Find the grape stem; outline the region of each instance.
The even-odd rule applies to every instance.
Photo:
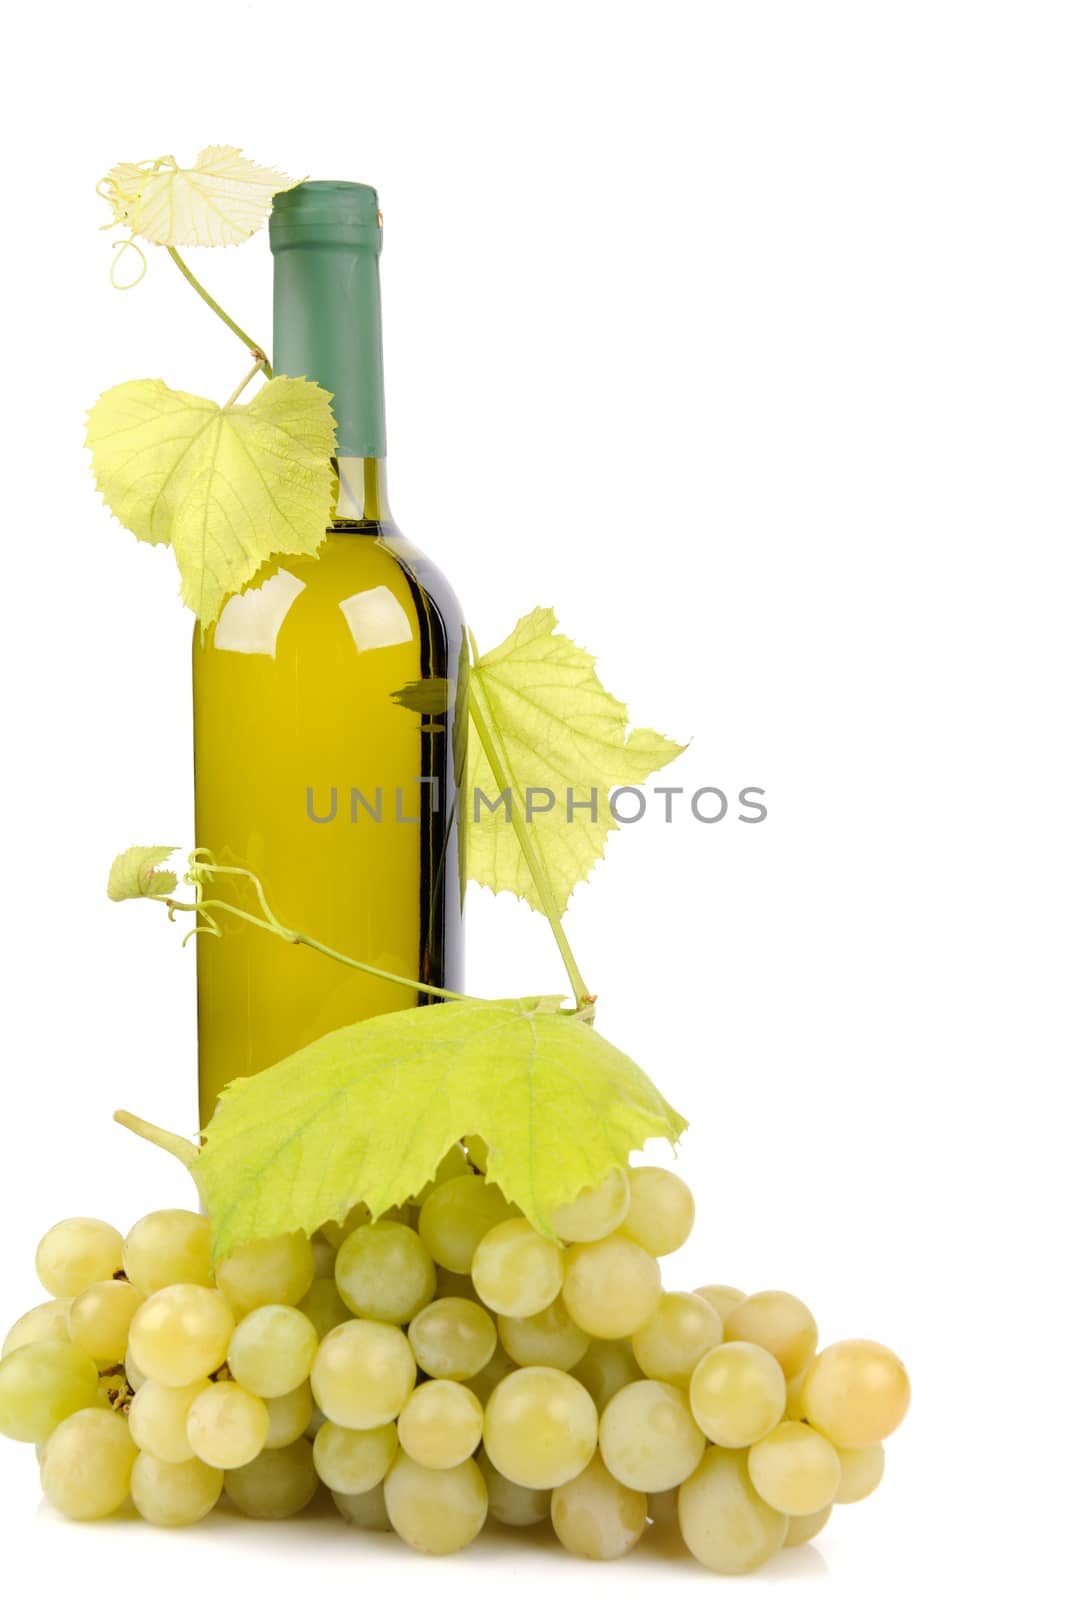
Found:
[[[576,1017],[587,1022],[594,1022],[595,1000],[581,974],[562,924],[562,915],[552,888],[543,854],[516,796],[515,782],[481,668],[475,640],[470,632],[469,638],[473,667],[470,676],[469,711],[500,794],[509,793],[511,797],[510,820],[567,972],[576,1004]]]
[[[166,246],[167,252],[186,280],[209,307],[252,353],[267,379],[273,378],[273,369],[263,347],[247,335],[244,331],[223,309],[199,281],[174,246]]]

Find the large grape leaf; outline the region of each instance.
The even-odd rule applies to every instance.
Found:
[[[178,562],[183,600],[205,625],[216,618],[225,598],[247,583],[266,559],[285,553],[314,553],[324,539],[333,504],[335,429],[328,393],[303,378],[278,377],[265,384],[250,402],[226,405],[170,388],[160,380],[136,380],[105,391],[88,415],[87,434],[97,487],[117,519],[141,540],[172,545]]]
[[[224,1092],[194,1167],[201,1198],[212,1220],[214,1247],[220,1257],[242,1242],[343,1219],[355,1201],[364,1201],[374,1216],[407,1199],[429,1180],[446,1151],[462,1136],[479,1133],[488,1144],[488,1175],[537,1227],[549,1235],[551,1213],[656,1135],[676,1141],[686,1125],[637,1065],[584,1022],[558,1011],[558,1001],[465,1001],[387,1013],[334,1031],[256,1076],[236,1080]]]
[[[269,216],[273,194],[292,188],[299,181],[275,170],[256,165],[235,146],[210,146],[201,151],[193,167],[181,168],[171,155],[152,162],[119,163],[100,184],[100,193],[113,208],[115,223],[130,227],[133,235],[164,246],[195,245],[213,246],[240,243],[257,231]]]
[[[127,849],[114,860],[110,870],[107,889],[108,897],[115,901],[159,895],[168,895],[177,887],[178,877],[172,870],[159,870],[174,853],[176,847],[157,847],[135,846]]]
[[[503,748],[512,781],[511,806],[530,809],[526,820],[542,856],[550,885],[560,911],[603,853],[608,834],[617,827],[609,806],[612,788],[640,784],[686,748],[647,728],[629,730],[627,708],[604,688],[596,673],[594,658],[558,632],[554,610],[540,607],[522,619],[504,642],[484,655],[470,672],[469,692],[472,708],[487,715]],[[509,890],[540,911],[544,909],[514,827],[508,819],[475,721],[470,730],[466,793],[468,815],[467,877],[496,891]],[[596,812],[587,809],[595,795]]]

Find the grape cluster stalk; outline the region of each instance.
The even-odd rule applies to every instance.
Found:
[[[536,1231],[490,1180],[491,1152],[474,1136],[449,1152],[425,1190],[377,1221],[357,1202],[341,1224],[245,1244],[213,1265],[208,1218],[181,1209],[150,1212],[124,1237],[106,1222],[79,1217],[58,1223],[41,1239],[35,1265],[50,1299],[22,1315],[7,1334],[0,1363],[0,1432],[36,1446],[44,1497],[72,1520],[107,1518],[130,1502],[144,1520],[171,1529],[203,1522],[220,1501],[251,1519],[289,1518],[326,1494],[353,1530],[392,1531],[416,1552],[450,1554],[473,1542],[489,1518],[517,1529],[549,1521],[561,1545],[577,1556],[606,1561],[629,1553],[653,1524],[668,1523],[700,1564],[717,1573],[745,1573],[821,1532],[835,1507],[865,1499],[882,1480],[885,1440],[905,1417],[911,1390],[903,1363],[882,1344],[853,1338],[820,1349],[814,1315],[791,1293],[706,1285],[693,1291],[663,1289],[659,1262],[686,1242],[695,1220],[692,1192],[672,1171],[650,1165],[615,1170],[552,1217],[557,1242]]]

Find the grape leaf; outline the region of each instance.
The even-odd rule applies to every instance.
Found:
[[[97,487],[119,521],[144,542],[171,544],[179,565],[182,597],[205,625],[216,618],[225,598],[247,583],[266,559],[282,553],[314,553],[324,539],[333,504],[335,428],[327,392],[301,378],[277,377],[265,384],[249,403],[218,405],[214,401],[171,389],[159,379],[125,382],[103,393],[88,415],[87,434]]]
[[[129,848],[116,857],[110,869],[107,891],[109,898],[115,901],[158,895],[168,895],[177,887],[178,879],[174,871],[159,871],[160,866],[172,856],[176,847],[157,847],[135,846]]]
[[[193,167],[182,169],[171,155],[151,162],[117,164],[101,183],[99,191],[114,209],[114,224],[128,225],[133,235],[164,246],[195,245],[214,246],[240,243],[257,231],[269,216],[273,194],[292,188],[298,181],[273,169],[258,166],[233,146],[210,146],[201,151]]]
[[[686,748],[645,727],[629,731],[627,707],[607,692],[596,675],[594,658],[564,635],[557,634],[554,610],[540,607],[521,619],[507,640],[481,657],[469,674],[472,706],[490,717],[503,748],[512,779],[511,806],[534,808],[526,819],[539,848],[560,911],[603,853],[608,834],[617,827],[608,804],[612,788],[639,784]],[[539,911],[544,909],[512,823],[508,820],[475,723],[471,727],[466,793],[468,815],[467,876],[496,892],[509,890]],[[549,810],[534,809],[548,803],[541,790],[555,797]],[[595,795],[596,814],[586,808]]]
[[[488,1175],[540,1230],[550,1235],[553,1209],[600,1180],[652,1136],[677,1140],[686,1125],[636,1064],[582,1021],[560,1012],[558,998],[497,1001],[467,1000],[389,1013],[338,1029],[253,1077],[236,1080],[224,1091],[194,1166],[198,1187],[212,1221],[215,1252],[221,1257],[240,1242],[341,1220],[356,1201],[364,1201],[375,1217],[421,1189],[445,1153],[462,1135],[481,1134],[489,1149]]]

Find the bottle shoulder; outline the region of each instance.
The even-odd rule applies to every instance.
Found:
[[[429,624],[446,646],[458,647],[464,620],[456,596],[438,567],[391,523],[331,528],[315,555],[279,556],[260,571],[252,585],[227,600],[216,623],[205,631],[207,650],[276,656],[281,647],[313,637],[324,646],[331,634],[349,640],[360,650],[399,644],[417,637]]]
[[[465,622],[459,600],[449,581],[435,562],[410,540],[393,524],[386,524],[379,536],[383,550],[409,580],[415,582],[441,615],[450,630],[460,631]]]

